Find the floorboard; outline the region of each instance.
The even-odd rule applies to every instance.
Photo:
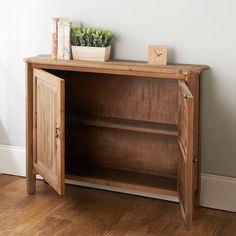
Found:
[[[42,181],[37,181],[37,193],[29,196],[26,192],[25,178],[4,175],[0,175],[0,236],[36,235],[49,236],[73,236],[75,235],[82,236],[157,236],[162,235],[169,236],[186,236],[190,235],[199,236],[236,236],[236,214],[227,212],[204,208],[200,208],[196,211],[191,232],[187,231],[182,220],[179,205],[175,203],[124,194],[75,186],[66,185],[66,195],[63,197],[58,196],[49,186]]]

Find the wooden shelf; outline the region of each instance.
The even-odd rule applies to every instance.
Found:
[[[178,136],[178,129],[177,125],[156,123],[150,122],[136,121],[117,119],[95,118],[89,117],[85,118],[73,117],[68,117],[67,122],[71,124],[83,125],[101,127],[116,129],[133,131],[140,132],[158,134],[160,134],[172,136]]]
[[[156,194],[172,196],[177,197],[177,183],[176,178],[157,176],[130,172],[126,171],[110,169],[98,167],[86,167],[68,171],[70,173],[65,175],[67,179],[80,181],[95,184],[121,188],[137,191],[152,193]]]

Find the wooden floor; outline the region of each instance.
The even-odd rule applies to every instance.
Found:
[[[4,175],[0,175],[0,236],[14,235],[19,236],[37,235],[50,236],[58,235],[65,236],[98,236],[102,235],[111,236],[125,236],[168,235],[172,236],[176,235],[183,236],[187,235],[206,236],[210,235],[215,236],[236,236],[236,214],[232,213],[202,208],[197,211],[191,231],[187,231],[184,226],[181,216],[178,204],[169,202],[105,191],[67,185],[65,197],[58,196],[49,186],[42,181],[37,182],[37,195],[28,195],[26,191],[24,178]]]

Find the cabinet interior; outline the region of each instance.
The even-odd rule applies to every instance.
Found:
[[[65,80],[65,111],[66,116],[65,133],[65,166],[66,176],[70,179],[74,179],[91,183],[127,188],[138,191],[145,191],[154,193],[171,195],[176,196],[177,182],[178,124],[178,80],[136,77],[134,76],[81,72],[53,70],[46,70],[49,72]]]

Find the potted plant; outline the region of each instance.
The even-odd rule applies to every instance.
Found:
[[[102,61],[106,61],[109,60],[112,42],[115,36],[113,32],[109,30],[105,30],[96,28],[88,28],[76,27],[72,27],[71,32],[72,53],[73,59],[88,60]]]

